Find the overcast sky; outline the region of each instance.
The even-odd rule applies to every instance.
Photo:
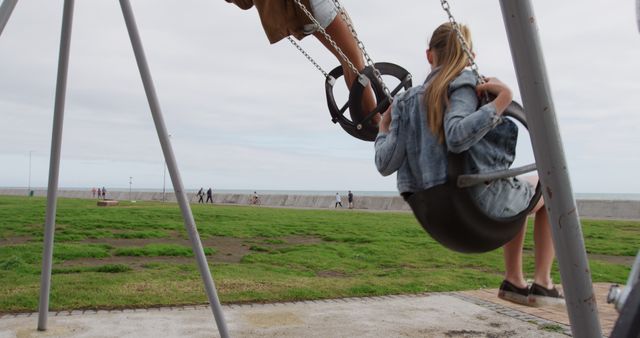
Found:
[[[286,40],[270,46],[263,32],[255,9],[244,11],[221,0],[131,0],[133,8],[185,187],[212,186],[219,189],[376,190],[395,191],[395,175],[384,178],[377,173],[373,161],[373,143],[356,140],[331,123],[325,101],[323,76]],[[640,35],[637,28],[633,1],[581,0],[533,0],[574,193],[639,193],[640,183],[636,174],[640,165],[640,110],[637,105],[640,92]],[[118,2],[111,0],[76,0],[67,95],[60,180],[60,187],[127,187],[131,175],[134,188],[162,188],[164,167],[162,155]],[[21,0],[17,6],[0,39],[0,186],[25,187],[29,181],[29,152],[32,156],[31,186],[44,187],[47,181],[57,63],[63,0]],[[446,17],[437,0],[342,0],[373,60],[399,63],[414,75],[414,84],[421,83],[429,69],[424,56],[428,36]],[[498,1],[452,0],[452,9],[458,20],[471,27],[481,73],[500,78],[519,93]],[[303,40],[301,44],[328,71],[338,62],[312,37]],[[526,131],[520,134],[517,165],[534,160]]]

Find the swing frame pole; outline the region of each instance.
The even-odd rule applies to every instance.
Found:
[[[16,5],[18,0],[4,0],[0,6],[0,35],[1,35]]]
[[[119,0],[143,84],[170,176],[172,180],[176,196],[182,212],[185,227],[188,233],[211,307],[221,338],[229,337],[228,330],[202,245],[177,166],[151,76],[130,4],[128,0]],[[64,114],[66,95],[74,4],[76,0],[65,0],[64,5],[56,87],[55,101],[50,160],[44,240],[39,303],[38,331],[46,331],[47,325],[50,295],[52,262],[57,202]],[[17,0],[5,0],[0,7],[0,23],[3,27],[11,14]]]
[[[554,245],[556,252],[573,337],[602,337],[597,305],[581,227],[557,121],[535,16],[530,0],[500,0],[504,22],[520,89],[523,101],[539,175],[543,188],[545,203],[550,219]]]
[[[129,0],[120,0],[120,4],[137,63],[155,126],[174,189],[176,197],[180,207],[184,221],[184,225],[189,237],[206,292],[221,338],[229,337],[227,326],[211,273],[209,268],[200,238],[178,168],[157,96],[135,20]]]
[[[75,0],[65,0],[64,5],[58,65],[52,135],[49,174],[47,192],[47,204],[45,220],[45,227],[39,303],[38,331],[46,331],[47,325],[51,283],[52,261],[57,203],[61,148],[68,73],[74,4]]]

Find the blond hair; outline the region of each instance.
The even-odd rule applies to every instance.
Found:
[[[469,58],[463,50],[452,23],[447,22],[439,26],[433,33],[429,43],[429,50],[435,54],[436,66],[439,70],[430,83],[423,98],[423,104],[426,106],[428,127],[437,138],[440,143],[444,143],[444,128],[443,126],[444,114],[449,104],[448,91],[448,86],[462,71],[470,62]],[[460,32],[471,49],[471,37],[470,30],[465,25],[459,25]]]

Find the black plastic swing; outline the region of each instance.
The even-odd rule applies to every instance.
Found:
[[[541,186],[538,182],[535,193],[526,209],[514,216],[506,218],[494,218],[484,213],[470,195],[467,188],[473,185],[484,182],[506,177],[513,177],[536,169],[534,164],[512,169],[474,175],[464,175],[464,165],[467,155],[465,151],[460,154],[448,153],[447,183],[422,191],[403,196],[410,206],[415,216],[424,229],[437,241],[449,249],[464,253],[478,253],[490,251],[502,246],[512,239],[521,229],[527,216],[537,203],[542,193]],[[525,116],[522,107],[513,101],[504,114],[513,117],[527,127]]]
[[[373,68],[369,66],[363,69],[361,73],[366,78],[357,79],[353,84],[350,90],[349,99],[340,109],[336,103],[333,91],[334,84],[339,77],[343,76],[343,69],[339,66],[332,70],[328,75],[325,82],[325,88],[328,107],[333,123],[339,123],[344,130],[351,135],[359,139],[366,141],[374,141],[378,132],[378,127],[370,122],[372,117],[378,113],[384,113],[390,105],[390,103],[381,85],[376,79]],[[375,68],[384,76],[392,76],[401,82],[390,92],[392,97],[397,94],[400,90],[412,87],[411,75],[408,71],[396,64],[382,62],[374,64]],[[364,112],[362,105],[362,97],[365,89],[370,82],[376,98],[377,106],[372,112]],[[349,107],[350,118],[347,118],[344,114]]]

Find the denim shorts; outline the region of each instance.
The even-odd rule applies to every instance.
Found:
[[[474,198],[482,210],[489,215],[497,218],[514,216],[527,208],[534,194],[535,190],[528,181],[519,179],[515,178],[505,178],[493,181],[488,184],[480,184],[471,188],[471,194]]]
[[[310,0],[311,10],[314,17],[318,22],[323,29],[329,26],[337,16],[338,12],[333,1],[331,0]],[[304,26],[304,30],[306,34],[311,34],[318,30],[315,24],[309,24]]]

